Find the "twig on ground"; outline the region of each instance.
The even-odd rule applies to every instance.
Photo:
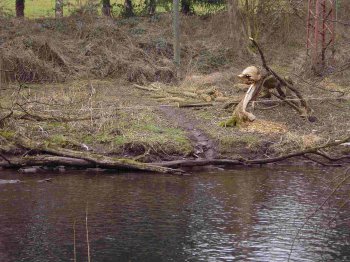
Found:
[[[133,86],[139,89],[147,91],[152,91],[152,92],[154,91],[158,91],[162,89],[158,88],[150,87],[142,86],[137,84],[133,84]]]

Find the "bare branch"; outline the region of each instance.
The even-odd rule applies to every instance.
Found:
[[[249,38],[257,49],[261,57],[262,63],[264,68],[274,76],[281,84],[289,89],[294,92],[296,96],[300,99],[301,104],[306,110],[309,115],[311,113],[311,109],[308,105],[306,101],[298,90],[286,81],[276,73],[267,65],[265,57],[260,47],[256,41],[252,38],[251,37]]]

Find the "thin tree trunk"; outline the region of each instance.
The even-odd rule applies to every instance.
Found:
[[[24,17],[25,1],[26,0],[16,0],[16,17]]]
[[[147,12],[149,16],[153,16],[154,15],[156,11],[156,7],[157,1],[155,0],[149,0],[148,6],[147,8]]]
[[[192,9],[191,0],[182,0],[181,3],[181,12],[186,15],[188,15],[192,14]]]
[[[3,60],[1,52],[0,53],[0,90],[4,88],[5,84],[5,74],[3,64]]]
[[[228,14],[229,20],[230,34],[230,38],[232,39],[234,44],[239,44],[241,37],[242,34],[245,30],[240,21],[239,14],[239,4],[238,6],[239,1],[237,0],[228,0]]]
[[[173,25],[174,43],[174,61],[176,66],[179,67],[180,65],[180,41],[179,22],[179,0],[173,0]]]
[[[111,17],[111,7],[110,0],[102,0],[102,12],[105,16],[110,17]]]
[[[55,17],[58,18],[62,18],[63,16],[63,0],[56,0],[55,11]]]
[[[124,14],[126,17],[130,17],[134,16],[133,5],[131,0],[125,0],[124,5]]]

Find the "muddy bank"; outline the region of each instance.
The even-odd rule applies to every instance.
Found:
[[[202,159],[213,159],[218,157],[217,147],[217,143],[201,130],[198,127],[198,121],[192,116],[187,115],[186,111],[175,107],[163,106],[162,105],[159,109],[171,122],[175,122],[175,125],[187,132],[187,136],[190,140],[193,148],[193,154],[195,158]]]

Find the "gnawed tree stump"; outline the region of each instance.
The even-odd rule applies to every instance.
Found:
[[[257,49],[261,57],[263,68],[267,71],[261,76],[260,70],[253,66],[246,68],[238,77],[246,84],[251,84],[243,99],[241,101],[236,107],[231,118],[224,122],[220,123],[220,126],[227,127],[238,126],[243,123],[256,120],[254,115],[246,110],[250,101],[254,101],[258,96],[261,90],[264,88],[271,94],[284,102],[298,112],[300,116],[306,118],[311,122],[316,121],[316,117],[312,116],[312,110],[304,98],[299,91],[299,90],[294,87],[292,82],[289,81],[285,78],[281,77],[270,68],[267,64],[263,53],[256,41],[252,38],[249,38]],[[293,100],[288,100],[280,87],[284,87],[296,96]],[[266,80],[273,78],[278,84],[273,86],[272,89],[277,89],[277,93],[271,91]]]
[[[258,81],[253,83],[249,88],[244,97],[235,108],[231,118],[224,122],[220,123],[220,126],[225,127],[229,127],[238,126],[244,122],[253,121],[256,119],[255,115],[247,111],[247,107],[250,101],[254,101],[257,97],[259,94],[261,90],[265,80],[268,75],[264,74]]]

